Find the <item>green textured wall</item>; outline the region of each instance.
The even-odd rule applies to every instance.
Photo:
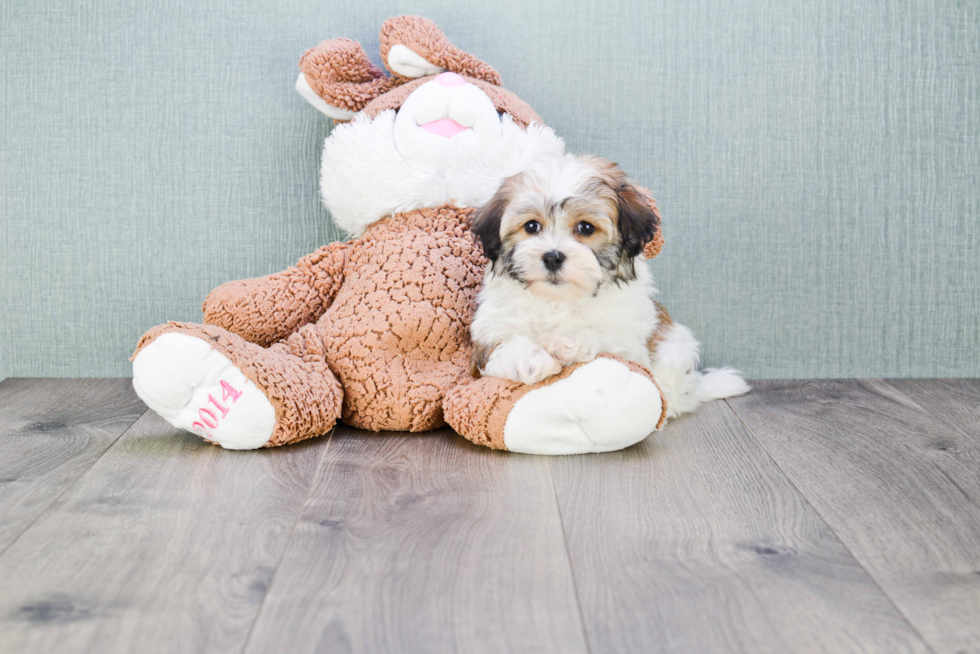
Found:
[[[292,90],[299,54],[326,37],[358,38],[377,62],[377,30],[388,15],[419,12],[436,20],[454,42],[485,59],[574,149],[609,156],[655,192],[663,211],[667,245],[652,267],[669,310],[704,340],[707,365],[734,364],[753,377],[902,376],[980,376],[980,3],[817,0],[566,2],[412,3],[307,0],[126,2],[0,2],[0,376],[128,375],[128,356],[143,330],[166,319],[197,320],[206,291],[223,281],[278,271],[337,235],[316,195],[318,153],[329,124]]]

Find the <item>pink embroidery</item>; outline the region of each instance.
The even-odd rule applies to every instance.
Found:
[[[229,410],[219,403],[213,396],[214,395],[209,395],[209,401],[217,408],[221,411],[221,418],[225,417],[229,411]]]
[[[206,408],[199,409],[199,416],[202,422],[211,428],[216,428],[218,425],[218,420],[215,414],[211,410]],[[206,416],[210,416],[211,420],[209,421]]]
[[[226,417],[230,409],[223,405],[210,394],[207,400],[219,410],[221,414],[220,418],[209,408],[203,408],[199,409],[199,415],[200,421],[192,423],[192,428],[198,431],[210,440],[215,440],[208,428],[214,429],[218,427],[220,420]],[[222,380],[220,381],[223,391],[222,396],[222,400],[227,402],[230,398],[232,404],[236,403],[243,392],[236,390],[228,381]]]
[[[222,380],[221,383],[224,392],[222,400],[227,400],[232,397],[232,403],[237,402],[237,400],[241,394],[241,392],[235,389],[226,381]]]

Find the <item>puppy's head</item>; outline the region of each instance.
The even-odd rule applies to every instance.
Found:
[[[659,233],[660,219],[652,205],[616,164],[596,157],[564,155],[540,160],[523,172],[505,180],[496,194],[475,216],[473,227],[482,244],[485,256],[492,262],[493,274],[506,275],[524,284],[531,293],[551,301],[567,301],[596,293],[603,284],[627,282],[636,278],[635,260]]]

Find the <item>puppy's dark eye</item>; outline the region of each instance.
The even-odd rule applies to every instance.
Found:
[[[541,230],[541,226],[539,222],[534,220],[531,220],[524,224],[524,229],[526,233],[531,234],[536,234]]]
[[[595,226],[590,223],[586,221],[580,221],[576,226],[575,231],[579,234],[584,236],[588,236],[592,235],[595,231]]]

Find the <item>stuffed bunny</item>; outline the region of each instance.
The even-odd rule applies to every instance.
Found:
[[[204,324],[170,322],[147,331],[133,355],[134,388],[146,404],[174,426],[192,431],[228,449],[247,449],[287,444],[329,432],[337,420],[366,430],[422,432],[448,424],[470,441],[495,449],[544,454],[564,454],[618,450],[639,441],[662,424],[667,406],[649,370],[610,354],[569,368],[533,386],[491,377],[474,378],[470,372],[471,346],[469,330],[486,262],[468,224],[474,212],[492,196],[504,179],[520,172],[539,157],[564,153],[564,144],[524,101],[501,87],[500,77],[490,66],[453,46],[432,22],[414,15],[386,20],[381,32],[381,57],[391,77],[372,64],[359,44],[348,39],[327,40],[303,55],[296,89],[315,107],[339,123],[325,140],[321,170],[321,195],[334,220],[352,239],[322,247],[282,273],[220,285],[203,302]],[[662,245],[659,225],[644,254],[653,257]]]

